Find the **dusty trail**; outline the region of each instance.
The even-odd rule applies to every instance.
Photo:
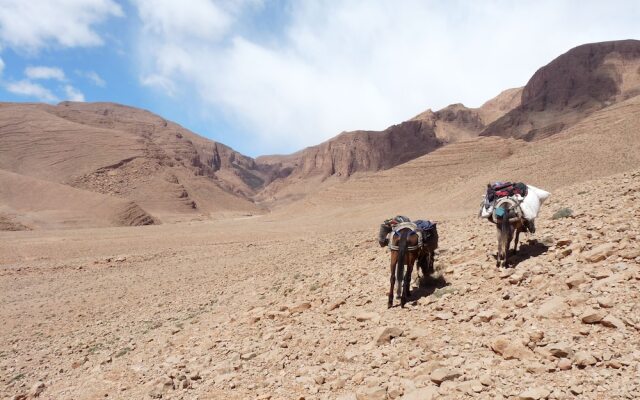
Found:
[[[640,172],[558,190],[543,210],[534,241],[525,244],[516,268],[498,271],[494,265],[494,227],[472,217],[440,217],[441,242],[437,265],[443,280],[421,291],[407,308],[386,309],[388,254],[375,243],[376,226],[366,230],[354,219],[355,229],[341,232],[330,222],[310,233],[308,227],[262,217],[225,223],[208,222],[147,227],[1,233],[0,301],[0,392],[4,398],[41,391],[40,398],[239,398],[307,399],[464,398],[638,398],[640,387],[631,377],[640,374],[640,218]],[[561,207],[571,207],[574,217],[552,220],[550,216]],[[626,188],[615,199],[607,195],[610,186]]]

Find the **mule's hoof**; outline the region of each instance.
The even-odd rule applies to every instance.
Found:
[[[392,308],[393,304],[394,303],[390,302],[387,304],[387,308],[389,309]]]

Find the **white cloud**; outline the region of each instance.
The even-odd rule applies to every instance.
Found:
[[[59,68],[54,67],[38,66],[30,66],[25,69],[25,75],[30,79],[36,80],[39,79],[54,79],[60,81],[65,81],[65,76],[64,72]]]
[[[332,137],[342,130],[381,129],[411,117],[429,107],[437,109],[455,102],[478,106],[505,88],[524,85],[535,70],[570,48],[583,43],[640,36],[640,6],[633,2],[604,3],[571,1],[507,2],[449,2],[439,3],[410,0],[395,2],[354,0],[350,1],[291,2],[282,11],[286,16],[283,23],[268,31],[251,30],[251,8],[245,4],[231,8],[225,2],[198,1],[195,8],[176,9],[175,3],[136,2],[143,25],[138,40],[138,58],[143,82],[176,96],[176,88],[188,95],[195,91],[209,110],[223,114],[232,123],[255,135],[267,151],[285,148],[291,150]],[[210,27],[200,21],[200,15],[208,15],[212,22]]]
[[[4,70],[5,65],[3,60],[4,59],[0,58],[0,76],[1,76]]]
[[[71,101],[84,102],[85,100],[84,94],[77,89],[70,85],[65,85],[64,88],[66,99]]]
[[[53,44],[64,47],[91,46],[101,45],[103,41],[99,34],[95,31],[94,26],[112,16],[123,16],[123,10],[114,0],[61,0],[57,1],[43,0],[0,0],[0,44],[10,47],[18,51],[34,52]]]
[[[175,92],[175,86],[171,80],[167,77],[156,74],[152,74],[140,78],[141,83],[145,86],[153,87],[157,88],[161,90],[166,94],[170,96],[174,96]]]
[[[230,16],[218,5],[208,0],[190,0],[187,4],[173,0],[132,0],[137,6],[141,20],[144,22],[144,29],[152,33],[164,35],[178,40],[185,37],[207,39],[216,39],[226,32],[231,22]]]
[[[106,82],[97,72],[93,71],[74,70],[75,74],[79,76],[87,79],[93,84],[96,86],[101,87],[106,87]]]
[[[101,87],[105,87],[106,85],[106,81],[98,74],[94,71],[88,71],[83,75],[92,81],[95,85]]]
[[[31,82],[27,80],[20,80],[22,81],[8,83],[5,88],[10,92],[19,95],[35,98],[38,100],[46,102],[57,102],[58,98],[48,89],[36,83]]]

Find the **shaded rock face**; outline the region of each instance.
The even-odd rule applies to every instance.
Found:
[[[453,104],[437,111],[427,110],[409,120],[380,131],[361,131],[345,132],[319,145],[313,146],[290,155],[274,155],[257,157],[256,161],[259,170],[268,176],[265,182],[277,180],[285,181],[289,178],[304,178],[314,176],[329,177],[327,176],[348,177],[357,172],[369,172],[389,169],[431,152],[445,145],[478,136],[488,124],[520,104],[522,87],[504,91],[478,108],[469,108],[461,104]]]
[[[488,126],[480,135],[487,136],[495,135],[506,137],[514,137],[530,141],[550,136],[576,123],[589,114],[615,103],[640,94],[640,40],[625,40],[581,45],[560,56],[536,72],[522,91],[521,104]]]
[[[437,138],[432,125],[425,121],[410,120],[390,127],[382,132],[374,131],[363,131],[345,132],[332,139],[317,146],[313,146],[288,156],[272,156],[260,157],[256,160],[264,170],[278,171],[281,178],[291,175],[301,177],[320,175],[324,177],[333,175],[341,177],[347,177],[357,172],[387,169],[403,163],[441,147],[445,142]]]

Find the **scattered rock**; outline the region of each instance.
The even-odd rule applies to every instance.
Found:
[[[575,354],[574,358],[574,362],[579,368],[583,368],[596,364],[597,361],[594,356],[590,353],[586,351],[580,351]]]
[[[444,312],[435,313],[434,315],[434,319],[437,320],[442,320],[446,321],[451,319],[454,317],[453,313],[449,311],[446,311]]]
[[[386,344],[390,342],[392,338],[400,337],[404,331],[400,328],[396,327],[388,327],[384,328],[381,328],[375,336],[375,345],[382,345]]]
[[[532,400],[547,399],[551,393],[547,388],[538,387],[536,388],[532,388],[528,389],[520,394],[516,398],[519,400]]]
[[[431,373],[430,376],[431,381],[437,384],[447,381],[452,380],[462,375],[462,371],[459,369],[442,368],[438,368]]]
[[[564,343],[557,343],[547,346],[547,347],[549,351],[554,357],[559,358],[563,358],[570,357],[573,353],[573,351],[570,344],[566,343],[562,342]]]
[[[44,391],[45,387],[45,383],[40,381],[34,384],[29,392],[32,397],[39,397],[42,392]]]
[[[599,245],[588,251],[582,253],[582,258],[587,261],[593,263],[598,262],[604,260],[609,256],[613,254],[616,248],[615,243],[606,243]]]
[[[566,370],[570,370],[572,367],[572,362],[570,359],[566,358],[560,358],[562,359],[558,360],[557,366],[559,370],[565,371]]]
[[[404,395],[401,399],[404,400],[430,400],[435,399],[439,397],[438,388],[433,386],[431,387],[427,387],[421,388],[414,390],[409,393]]]
[[[581,319],[583,323],[590,324],[599,323],[605,317],[605,313],[603,311],[599,310],[588,309],[582,314]]]
[[[373,312],[359,311],[361,312],[357,312],[354,316],[356,320],[360,322],[371,321],[375,323],[379,322],[380,320],[380,315],[377,313]]]
[[[537,311],[537,315],[542,318],[548,318],[553,319],[558,318],[562,318],[569,308],[564,297],[558,296],[554,296],[542,304]]]
[[[569,288],[575,288],[584,283],[587,281],[587,277],[584,273],[580,272],[579,272],[566,279],[565,282]]]
[[[304,302],[290,308],[289,311],[292,313],[300,313],[307,310],[311,308],[311,303],[307,302]]]
[[[491,344],[491,349],[495,352],[501,355],[505,360],[516,359],[521,360],[530,359],[533,357],[533,353],[519,341],[516,341],[504,336],[495,339]]]
[[[599,322],[603,325],[608,327],[615,328],[622,330],[626,329],[625,328],[625,325],[623,321],[611,315],[608,315]]]

